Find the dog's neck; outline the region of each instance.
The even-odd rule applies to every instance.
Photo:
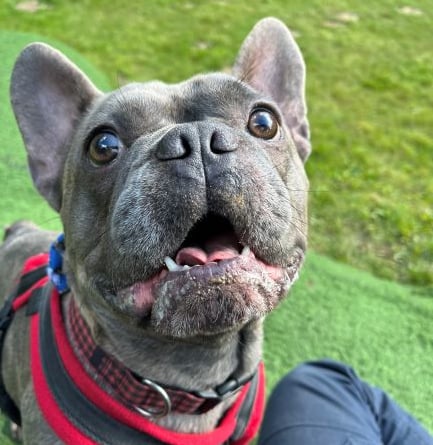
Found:
[[[170,387],[182,388],[186,391],[201,391],[214,388],[232,376],[241,379],[252,374],[256,368],[260,357],[262,338],[262,322],[258,321],[245,326],[241,331],[228,333],[217,337],[205,337],[188,340],[169,339],[153,335],[139,327],[133,326],[125,320],[119,322],[118,316],[114,317],[109,311],[103,314],[101,322],[81,307],[81,314],[91,329],[93,339],[98,346],[121,362],[125,366],[138,375],[158,382]],[[154,421],[162,426],[180,432],[194,432],[198,433],[211,430],[216,426],[226,410],[235,401],[235,395],[223,401],[210,411],[202,414],[187,414],[171,413],[165,417]],[[71,300],[70,296],[65,299],[64,310],[66,315]],[[67,323],[68,334],[71,339],[71,330]],[[90,372],[93,378],[98,377]]]

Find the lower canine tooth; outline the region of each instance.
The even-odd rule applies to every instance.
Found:
[[[171,258],[167,256],[167,257],[164,258],[164,261],[167,268],[170,272],[173,272],[187,270],[191,267],[187,265],[179,265]]]
[[[167,256],[167,257],[164,258],[164,261],[166,266],[169,271],[175,271],[179,270],[179,267],[175,261],[171,258]]]
[[[251,252],[250,248],[247,246],[245,246],[242,251],[241,254],[241,256],[249,256]]]

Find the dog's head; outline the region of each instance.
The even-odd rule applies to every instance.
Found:
[[[43,44],[31,44],[20,54],[13,71],[11,92],[13,107],[26,145],[31,173],[37,189],[60,214],[64,226],[69,281],[82,304],[93,311],[104,307],[146,330],[174,337],[215,334],[237,329],[269,312],[287,292],[296,277],[304,256],[307,226],[307,181],[303,165],[310,152],[309,135],[304,96],[305,68],[299,49],[286,27],[276,19],[265,19],[258,23],[244,42],[231,74],[202,74],[174,86],[156,82],[130,84],[108,94],[101,94],[81,71],[57,51]]]

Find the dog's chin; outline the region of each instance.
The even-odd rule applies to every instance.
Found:
[[[116,304],[120,310],[138,320],[147,321],[155,332],[165,336],[183,338],[201,335],[215,335],[239,329],[250,321],[261,318],[273,309],[285,295],[296,279],[304,257],[302,249],[295,249],[291,256],[288,267],[272,266],[260,260],[249,249],[245,249],[229,258],[206,262],[189,267],[177,267],[173,265],[172,270],[164,269],[146,281],[137,282],[126,288],[118,291],[116,297]]]

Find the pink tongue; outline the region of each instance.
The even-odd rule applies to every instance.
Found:
[[[177,264],[182,265],[194,266],[195,265],[203,265],[210,262],[217,262],[226,259],[234,258],[239,255],[237,239],[234,234],[227,234],[225,235],[221,235],[206,241],[203,248],[197,247],[188,247],[180,249],[177,254],[175,260]]]
[[[204,265],[207,261],[207,255],[205,251],[197,247],[187,247],[179,250],[176,256],[175,260],[177,264],[182,265],[186,265],[190,266],[197,265]]]

